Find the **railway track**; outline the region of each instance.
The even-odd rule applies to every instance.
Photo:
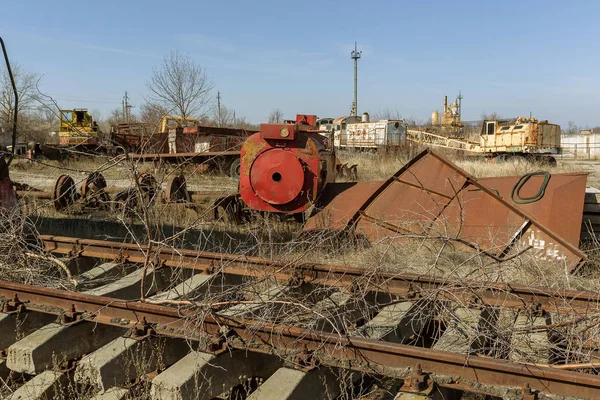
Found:
[[[600,297],[596,293],[550,290],[532,287],[454,282],[433,277],[344,266],[287,263],[254,257],[176,249],[147,249],[138,245],[63,237],[41,236],[45,249],[62,259],[78,283],[76,292],[0,281],[0,295],[5,301],[0,319],[0,341],[6,358],[0,363],[0,377],[16,382],[7,398],[124,398],[145,389],[144,396],[156,399],[194,398],[251,399],[348,398],[355,399],[456,398],[469,395],[492,398],[600,398],[600,379],[596,374],[597,361],[596,322],[600,313]],[[585,325],[575,336],[571,333],[580,323]]]

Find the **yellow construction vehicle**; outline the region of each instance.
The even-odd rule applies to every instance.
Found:
[[[77,108],[72,110],[60,110],[60,117],[59,140],[60,145],[76,146],[79,145],[97,145],[99,140],[98,136],[99,132],[98,125],[86,108]]]
[[[479,142],[470,141],[460,138],[454,138],[419,130],[407,130],[406,139],[433,147],[440,147],[458,150],[475,155],[479,154],[489,157],[495,157],[499,160],[506,160],[512,158],[520,158],[543,162],[556,166],[556,160],[552,155],[560,154],[561,134],[561,129],[559,125],[551,124],[546,121],[539,121],[535,118],[525,118],[519,117],[515,120],[485,120],[482,125],[479,137]]]
[[[162,117],[160,124],[161,128],[159,132],[166,132],[170,125],[169,122],[174,121],[178,127],[185,127],[191,124],[191,125],[195,126],[199,126],[199,121],[194,118],[185,118],[185,122],[183,116],[171,116],[167,115]]]

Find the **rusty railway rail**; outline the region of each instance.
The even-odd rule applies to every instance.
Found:
[[[203,273],[213,273],[219,271],[223,273],[251,277],[267,277],[281,280],[298,281],[335,287],[388,293],[394,296],[412,299],[418,298],[422,292],[442,287],[455,298],[459,297],[467,300],[474,304],[479,303],[483,305],[509,308],[524,308],[564,313],[575,313],[584,314],[596,312],[600,309],[600,294],[592,292],[562,290],[510,284],[491,284],[474,281],[455,281],[430,275],[411,274],[392,271],[374,271],[368,268],[339,265],[304,263],[291,263],[251,256],[191,250],[185,249],[162,248],[154,250],[150,256],[150,261],[170,267],[179,267],[193,269]],[[144,263],[147,258],[146,250],[136,244],[56,236],[40,235],[46,250],[55,254],[96,258],[124,262]]]
[[[349,336],[343,336],[288,326],[237,318],[224,318],[209,313],[200,321],[195,321],[192,312],[167,306],[130,301],[15,283],[0,281],[0,296],[11,300],[16,294],[29,310],[59,315],[74,310],[84,313],[83,318],[90,322],[122,326],[131,325],[135,322],[145,321],[153,327],[158,334],[199,340],[207,335],[219,339],[208,344],[207,351],[213,352],[218,351],[215,342],[221,345],[221,351],[225,348],[267,352],[274,348],[283,354],[298,354],[298,350],[314,364],[348,368],[357,371],[406,379],[406,369],[419,365],[426,373],[448,375],[455,377],[454,381],[439,384],[453,389],[470,381],[479,384],[520,388],[526,385],[545,394],[564,395],[575,395],[588,398],[600,398],[600,377],[593,375],[476,356],[467,355]],[[229,328],[227,338],[222,337],[223,327]]]

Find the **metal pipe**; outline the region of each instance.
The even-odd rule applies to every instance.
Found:
[[[14,110],[13,115],[13,121],[12,144],[12,154],[4,167],[4,168],[8,168],[10,165],[14,156],[16,150],[17,130],[18,106],[18,93],[9,61],[4,41],[0,36],[0,43],[2,48],[7,69],[13,89],[15,100]]]

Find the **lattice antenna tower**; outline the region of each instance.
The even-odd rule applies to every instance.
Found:
[[[358,60],[361,58],[362,52],[357,50],[357,43],[355,40],[355,48],[351,53],[351,57],[354,61],[354,97],[351,110],[351,115],[356,117],[357,113],[357,80],[358,64]]]

